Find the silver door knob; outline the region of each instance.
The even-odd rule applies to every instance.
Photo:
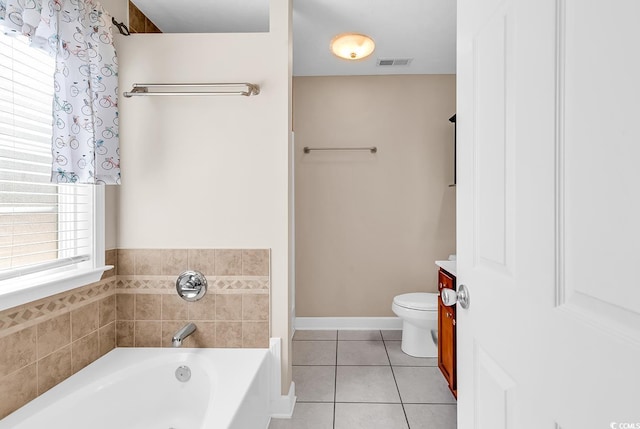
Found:
[[[445,306],[452,306],[459,302],[461,307],[466,310],[469,306],[469,295],[467,287],[461,283],[458,288],[457,293],[454,289],[444,288],[441,291],[441,297],[442,301]]]

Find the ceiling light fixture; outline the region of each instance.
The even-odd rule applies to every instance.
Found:
[[[333,38],[330,45],[331,51],[338,57],[349,60],[359,60],[367,57],[372,54],[375,48],[375,43],[370,37],[362,34],[352,33],[343,33]]]

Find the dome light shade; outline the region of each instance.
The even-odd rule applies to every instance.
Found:
[[[350,33],[346,33],[335,36],[330,44],[331,50],[338,57],[349,60],[359,60],[368,57],[375,50],[375,43],[370,37],[362,34]]]

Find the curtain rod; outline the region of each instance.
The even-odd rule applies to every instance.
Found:
[[[377,153],[378,150],[377,147],[357,147],[335,148],[318,148],[304,147],[303,150],[306,155],[312,151],[365,151],[369,151],[372,153]]]
[[[246,83],[197,83],[193,84],[181,83],[171,84],[167,83],[145,84],[134,84],[132,90],[123,94],[127,98],[134,96],[161,95],[234,95],[246,96],[257,95],[261,92],[258,84]],[[188,90],[172,91],[162,90],[162,88],[192,88],[195,90]],[[205,88],[222,89],[220,90],[208,90]],[[154,90],[154,88],[160,88],[160,90]],[[201,90],[196,90],[198,88]]]

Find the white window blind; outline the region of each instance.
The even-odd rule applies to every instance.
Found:
[[[0,33],[0,281],[19,276],[74,264],[91,259],[93,246],[93,187],[86,185],[58,185],[50,183],[52,156],[58,156],[51,141],[54,60],[47,55],[14,38]]]

